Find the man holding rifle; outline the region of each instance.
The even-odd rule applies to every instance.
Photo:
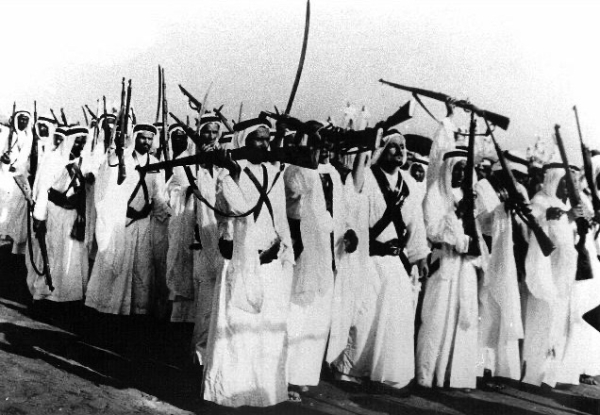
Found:
[[[28,176],[28,163],[33,141],[32,130],[32,121],[29,111],[14,111],[10,121],[10,130],[7,137],[3,137],[6,141],[0,140],[0,236],[12,240],[12,254],[23,254],[27,237],[26,219],[27,215],[27,202],[23,194],[15,182],[14,177],[18,175]]]
[[[483,361],[484,374],[516,380],[521,378],[521,369],[519,347],[519,340],[523,338],[523,330],[519,284],[525,281],[525,257],[528,246],[528,231],[521,219],[515,213],[515,206],[519,203],[528,204],[527,190],[516,178],[522,179],[527,177],[528,163],[524,155],[519,152],[512,151],[501,154],[510,173],[503,170],[501,163],[496,164],[500,167],[494,170],[491,176],[478,182],[476,188],[479,215],[478,219],[483,233],[491,236],[491,248],[489,264],[481,282],[479,294],[480,306],[480,333]],[[512,185],[519,193],[515,195],[505,190]],[[500,387],[496,384],[488,383],[487,386]]]
[[[218,279],[215,288],[215,299],[208,344],[203,387],[205,399],[223,405],[235,407],[246,405],[260,407],[271,406],[288,399],[286,371],[287,322],[292,271],[294,260],[289,228],[286,216],[284,187],[279,168],[270,163],[264,163],[251,157],[247,162],[234,162],[222,152],[219,164],[227,166],[228,171],[217,180],[217,206],[233,218],[228,220],[230,228],[222,233],[219,245],[225,258],[230,258],[225,270]],[[245,146],[257,149],[265,149],[269,147],[270,125],[263,117],[238,124]]]
[[[142,172],[137,168],[157,160],[148,154],[156,129],[153,125],[139,124],[133,128],[134,149],[125,149],[123,156],[127,174],[123,183],[117,184],[118,168],[117,157],[112,151],[108,154],[107,161],[101,168],[96,184],[95,200],[97,213],[96,237],[98,245],[98,252],[89,283],[86,298],[86,305],[104,313],[119,314],[149,314],[154,306],[155,285],[152,252],[150,220],[151,215],[162,221],[166,220],[170,211],[160,190],[165,188],[159,182],[164,179],[161,172]]]
[[[86,177],[89,173],[82,169],[83,164],[82,153],[88,139],[88,129],[84,127],[73,127],[68,130],[61,149],[48,154],[39,172],[35,207],[33,213],[33,231],[46,234],[47,255],[55,290],[50,292],[44,277],[37,274],[28,261],[28,284],[35,300],[47,299],[56,302],[66,302],[81,301],[84,297],[88,279],[88,252],[85,244],[93,235],[86,235]]]

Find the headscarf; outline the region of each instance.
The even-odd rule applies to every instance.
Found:
[[[405,138],[398,130],[392,129],[393,130],[388,130],[381,140],[383,146],[373,152],[372,159],[372,164],[377,164],[382,156],[387,150],[390,146],[394,145],[399,147],[403,143],[405,143]],[[403,153],[403,165],[405,165],[407,161],[407,153],[406,149]]]

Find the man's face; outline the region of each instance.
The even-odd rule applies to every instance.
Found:
[[[270,136],[270,131],[264,127],[260,127],[255,131],[250,134],[246,140],[246,146],[250,148],[261,149],[268,149]],[[258,164],[261,160],[250,158],[247,160],[254,164]]]
[[[387,146],[384,151],[381,158],[385,164],[392,165],[396,167],[401,167],[403,164],[406,151],[405,141],[401,140],[398,144],[394,143]]]
[[[418,163],[414,163],[411,167],[410,172],[413,178],[418,182],[422,182],[424,179],[425,175],[425,171],[422,165]]]
[[[216,123],[210,123],[202,127],[200,131],[200,139],[202,143],[202,150],[206,151],[214,147],[219,134],[219,125]]]
[[[466,160],[459,160],[454,166],[452,171],[451,184],[452,188],[460,188],[464,180],[465,169],[466,165]]]
[[[49,130],[48,126],[44,123],[39,123],[38,126],[39,136],[43,138],[48,137],[49,135]]]
[[[183,131],[178,129],[173,132],[171,136],[173,151],[176,154],[180,154],[187,149],[187,135]]]
[[[71,151],[71,158],[75,158],[79,157],[85,145],[87,138],[87,137],[83,135],[81,136],[76,137],[74,144]]]
[[[29,117],[28,116],[24,114],[21,114],[17,116],[17,128],[19,131],[23,131],[27,126],[29,119]]]
[[[54,134],[53,140],[55,148],[59,146],[64,140],[64,138],[62,135],[58,134]]]
[[[563,201],[563,202],[567,200],[568,196],[568,191],[566,175],[561,178],[557,187],[556,193],[556,197],[557,197]]]
[[[154,135],[153,133],[146,131],[141,131],[136,134],[135,145],[135,150],[139,153],[143,155],[147,153],[151,148]]]

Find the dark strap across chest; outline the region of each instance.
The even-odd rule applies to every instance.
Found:
[[[150,202],[149,191],[145,180],[146,172],[139,169],[139,164],[135,152],[133,156],[137,164],[136,169],[140,177],[138,182],[132,193],[129,198],[126,216],[132,220],[125,226],[129,226],[136,221],[143,219],[149,216],[152,210],[152,203]],[[144,196],[144,206],[139,211],[130,206],[131,203],[134,199],[138,193],[141,188]]]
[[[382,193],[386,204],[386,209],[383,215],[374,226],[370,228],[370,238],[375,239],[387,228],[390,223],[393,223],[401,246],[405,245],[407,233],[406,225],[403,219],[401,210],[404,202],[409,195],[409,190],[400,173],[398,173],[398,178],[396,187],[392,189],[389,184],[384,172],[377,166],[373,166],[372,171]]]

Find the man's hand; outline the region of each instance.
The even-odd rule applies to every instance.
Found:
[[[547,209],[546,214],[546,220],[550,221],[551,220],[559,220],[566,212],[558,207],[551,207]]]
[[[427,258],[424,258],[419,260],[414,264],[417,266],[419,275],[421,279],[424,279],[429,277],[429,269],[427,261]]]
[[[353,229],[348,229],[345,234],[343,239],[345,252],[348,253],[352,253],[356,251],[358,243],[358,237],[356,233]]]
[[[42,221],[35,218],[33,218],[33,230],[35,233],[37,238],[39,238],[45,234],[47,230],[46,223],[46,221]]]
[[[0,162],[2,162],[4,164],[10,164],[10,152],[6,151],[0,158]]]
[[[573,221],[579,218],[587,218],[586,211],[582,205],[578,205],[578,206],[573,207],[567,212],[566,212],[568,217],[570,221]]]
[[[86,183],[90,185],[93,185],[95,182],[95,178],[94,174],[90,173],[87,173],[85,176]]]

